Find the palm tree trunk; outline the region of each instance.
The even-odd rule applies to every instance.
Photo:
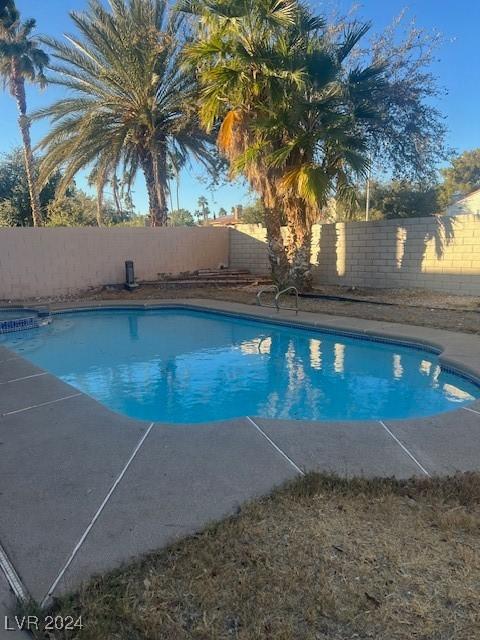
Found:
[[[267,239],[268,255],[270,263],[273,282],[278,285],[281,289],[287,285],[288,281],[288,274],[289,270],[279,217],[277,211],[270,209],[265,209],[265,223],[267,234]]]
[[[297,234],[295,241],[295,248],[290,263],[288,280],[290,284],[296,287],[300,291],[308,291],[312,289],[311,251],[311,244],[312,236],[311,229],[306,230],[302,230],[301,235]]]
[[[152,163],[155,186],[157,194],[160,212],[159,226],[166,226],[168,222],[168,206],[167,202],[168,180],[167,162],[163,144],[159,150],[152,152]]]
[[[18,60],[12,58],[12,83],[15,97],[20,115],[18,119],[20,131],[22,136],[25,166],[29,190],[33,224],[36,228],[43,225],[38,189],[36,182],[34,160],[31,146],[30,129],[30,123],[26,113],[26,98],[24,80],[19,69]]]
[[[149,209],[150,225],[153,227],[162,226],[163,214],[158,198],[158,191],[156,185],[154,168],[151,153],[145,152],[141,160],[142,167],[145,177],[149,202]]]
[[[100,227],[104,226],[103,223],[103,212],[104,194],[104,190],[106,179],[107,172],[105,167],[101,167],[97,175],[96,182],[97,197],[96,202],[96,216],[97,226]]]
[[[171,184],[171,180],[169,180],[168,190],[169,196],[170,207],[170,211],[172,211],[174,210],[173,201],[172,189]]]
[[[97,196],[96,219],[98,228],[103,226],[103,186],[97,186]]]
[[[112,181],[112,185],[114,200],[115,205],[118,218],[120,221],[122,214],[122,208],[120,200],[118,180],[115,171]]]
[[[293,285],[301,291],[309,291],[312,287],[311,254],[311,243],[312,237],[311,222],[304,203],[300,200],[295,198],[288,198],[285,203],[285,207],[287,218],[288,235],[287,248],[287,255],[289,263],[289,270],[288,279],[289,285]]]
[[[265,223],[267,235],[267,241],[268,255],[270,263],[273,282],[281,288],[285,287],[288,281],[288,275],[289,267],[282,232],[280,211],[274,189],[267,177],[261,186],[262,196],[265,212]]]

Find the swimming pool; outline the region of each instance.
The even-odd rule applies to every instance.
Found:
[[[115,411],[133,418],[174,423],[196,423],[249,415],[270,418],[316,420],[349,420],[402,418],[431,415],[467,405],[480,397],[480,388],[461,376],[442,370],[435,353],[399,344],[380,342],[218,313],[176,308],[153,310],[123,309],[68,312],[56,316],[50,325],[33,330],[2,336],[0,342]]]

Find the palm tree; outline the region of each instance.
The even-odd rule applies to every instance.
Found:
[[[187,61],[198,68],[202,100],[200,115],[203,124],[209,131],[219,119],[221,123],[217,144],[228,158],[233,173],[242,172],[261,197],[266,211],[265,219],[273,278],[280,284],[293,284],[308,289],[310,278],[311,226],[332,191],[344,198],[352,198],[352,177],[367,170],[366,137],[360,124],[362,120],[374,117],[372,102],[378,98],[383,70],[379,67],[345,69],[345,61],[368,27],[364,25],[351,27],[338,42],[332,39],[322,19],[310,13],[297,0],[245,0],[240,3],[233,0],[187,0],[180,8],[193,14],[199,19],[195,42],[186,48]],[[285,214],[290,232],[286,248],[281,233],[281,211]]]
[[[53,57],[57,62],[50,67],[56,74],[48,81],[71,90],[72,95],[36,112],[35,117],[50,117],[54,126],[39,145],[46,153],[41,165],[40,178],[44,181],[59,165],[65,168],[59,191],[65,190],[78,171],[88,166],[92,167],[91,177],[97,185],[100,207],[103,187],[121,169],[128,189],[132,184],[139,168],[144,172],[148,194],[151,226],[167,225],[169,164],[181,168],[191,154],[206,166],[210,166],[209,136],[201,129],[193,102],[195,79],[193,74],[180,68],[180,53],[182,45],[182,17],[177,14],[168,15],[167,0],[109,0],[109,11],[97,0],[90,0],[87,12],[70,14],[80,34],[67,37],[67,44],[51,38],[44,40],[51,48]]]
[[[199,114],[203,126],[209,132],[219,127],[217,146],[229,161],[232,175],[236,172],[235,162],[256,145],[252,124],[269,106],[273,108],[281,80],[271,63],[278,41],[286,27],[294,22],[296,6],[295,0],[204,0],[185,0],[179,4],[178,10],[194,16],[195,24],[195,42],[186,46],[184,55],[187,67],[196,69],[201,89]],[[244,166],[244,173],[252,188],[260,194],[265,210],[269,259],[274,280],[280,283],[285,282],[288,276],[288,263],[281,231],[281,219],[275,185],[275,169],[266,166],[261,156],[257,155],[255,160]]]
[[[330,196],[349,207],[353,206],[357,191],[355,185],[358,180],[366,178],[369,168],[369,128],[378,118],[377,107],[382,103],[384,86],[384,66],[377,64],[365,67],[345,65],[353,49],[368,30],[368,24],[352,24],[339,40],[332,41],[321,20],[302,11],[295,26],[289,30],[288,48],[294,51],[294,64],[305,71],[302,85],[285,90],[277,103],[277,108],[259,119],[254,125],[257,136],[257,146],[238,161],[240,166],[246,165],[260,153],[266,156],[265,165],[275,168],[279,174],[277,189],[283,200],[288,229],[289,283],[307,290],[311,285],[311,225],[320,219]]]
[[[200,196],[197,202],[198,208],[195,212],[200,224],[201,223],[207,224],[208,220],[208,216],[210,215],[210,211],[207,198],[204,196]]]
[[[42,226],[42,220],[38,187],[36,182],[34,158],[31,145],[30,128],[30,120],[27,114],[27,107],[25,87],[25,80],[38,83],[42,88],[45,84],[44,68],[48,63],[48,56],[39,47],[36,39],[31,36],[36,24],[34,19],[21,22],[19,13],[13,1],[6,2],[0,14],[0,74],[3,79],[4,87],[8,87],[18,106],[19,116],[18,120],[23,142],[24,159],[29,190],[33,222],[34,226]]]

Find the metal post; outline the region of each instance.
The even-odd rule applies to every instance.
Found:
[[[125,289],[132,290],[138,287],[138,284],[135,282],[134,265],[133,261],[127,260],[125,263],[125,277],[126,275],[125,284]]]
[[[370,173],[369,173],[367,178],[366,185],[366,202],[365,215],[365,219],[368,223],[369,219],[370,201]]]

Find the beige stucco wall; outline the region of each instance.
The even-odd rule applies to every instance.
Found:
[[[147,228],[66,228],[44,229],[22,228],[0,229],[0,299],[6,300],[59,295],[71,293],[92,287],[123,282],[125,278],[124,269],[124,260],[134,260],[137,280],[156,280],[161,273],[177,273],[229,264],[229,230],[225,228],[184,228]]]
[[[463,215],[456,217],[438,217],[335,224],[316,225],[313,230],[312,255],[315,281],[320,284],[339,284],[348,286],[421,288],[461,294],[480,295],[480,215]],[[232,267],[250,268],[255,273],[263,274],[268,272],[268,262],[265,244],[265,229],[254,225],[242,225],[230,231],[230,263]]]

